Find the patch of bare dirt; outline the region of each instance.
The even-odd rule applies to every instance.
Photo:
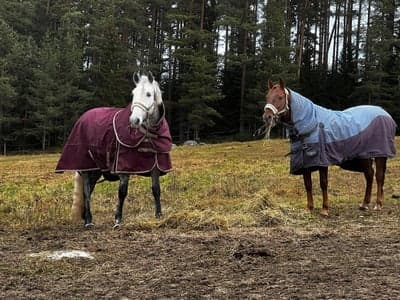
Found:
[[[278,299],[400,299],[400,233],[395,222],[381,227],[379,218],[369,215],[373,222],[341,224],[338,217],[324,226],[314,226],[310,228],[288,227],[275,227],[217,232],[182,232],[175,230],[137,231],[127,226],[116,232],[107,226],[100,226],[88,231],[74,227],[64,226],[22,231],[0,231],[0,298],[5,299],[198,299],[238,298],[257,299],[261,298]],[[96,259],[65,259],[54,261],[28,256],[33,253],[64,249],[89,251]]]

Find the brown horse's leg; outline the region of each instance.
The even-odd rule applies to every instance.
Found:
[[[359,209],[362,210],[368,210],[371,198],[372,187],[373,183],[374,171],[372,164],[372,159],[361,159],[363,160],[359,160],[359,164],[360,168],[364,174],[366,182],[366,187],[364,199],[362,204],[360,204]]]
[[[376,172],[375,177],[376,175],[377,189],[377,200],[376,205],[374,208],[375,210],[379,210],[382,208],[384,195],[383,188],[385,176],[386,168],[386,164],[387,158],[385,157],[377,157],[379,158],[375,158]]]
[[[328,210],[328,195],[327,191],[328,183],[328,167],[322,167],[319,169],[320,183],[320,187],[322,191],[323,201],[321,215],[323,216],[327,216],[329,215]]]
[[[305,187],[307,195],[307,209],[310,211],[312,211],[314,207],[313,204],[312,185],[312,183],[311,170],[307,169],[305,171],[304,169],[303,178]]]

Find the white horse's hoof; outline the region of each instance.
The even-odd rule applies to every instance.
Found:
[[[95,227],[94,226],[94,224],[92,223],[87,223],[89,224],[85,224],[84,227],[88,229]]]
[[[116,223],[113,227],[114,230],[120,229],[121,225],[121,223]]]

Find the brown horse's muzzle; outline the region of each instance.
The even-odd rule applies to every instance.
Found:
[[[273,127],[276,123],[276,119],[273,113],[269,109],[265,109],[264,112],[263,116],[263,120],[264,122],[267,127]]]

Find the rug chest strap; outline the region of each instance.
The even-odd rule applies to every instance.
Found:
[[[152,133],[148,130],[142,126],[140,128],[139,126],[139,131],[147,137],[154,139],[157,139],[158,137],[158,135]]]

